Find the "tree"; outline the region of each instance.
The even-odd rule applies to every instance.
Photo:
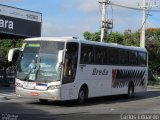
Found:
[[[140,42],[140,33],[141,32],[137,31],[133,33],[130,29],[126,30],[125,30],[123,34],[124,34],[124,39],[123,44],[129,46],[139,46]]]
[[[112,32],[108,37],[108,38],[104,40],[104,42],[108,42],[115,43],[122,44],[124,40],[124,38],[123,34],[116,32]]]
[[[160,28],[150,28],[146,30],[146,47],[148,51],[149,55],[149,66],[150,70],[159,74],[160,74]]]
[[[20,47],[20,45],[22,42],[22,40],[16,40],[2,39],[4,40],[0,40],[0,69],[2,73],[3,77],[2,82],[3,84],[8,86],[9,84],[6,78],[6,73],[8,68],[11,68],[15,70],[16,63],[15,65],[15,63],[11,63],[7,61],[9,60],[7,58],[9,49],[16,47]]]
[[[22,42],[23,41],[18,39],[16,40],[11,39],[13,40],[6,39],[4,39],[0,41],[0,69],[3,69],[4,71],[4,75],[5,73],[7,68],[11,66],[14,66],[16,64],[14,63],[9,63],[7,58],[8,56],[9,49],[17,47],[20,47]],[[5,78],[5,75],[4,76]]]
[[[83,35],[86,40],[99,41],[100,41],[100,32],[97,32],[91,33],[87,31],[88,32],[84,32]]]
[[[99,41],[100,43],[100,32],[96,32],[92,34],[92,40],[95,41]]]
[[[87,31],[88,32],[84,32],[83,35],[86,40],[91,40],[92,36],[92,33],[91,33]]]

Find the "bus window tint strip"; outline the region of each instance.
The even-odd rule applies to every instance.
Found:
[[[105,46],[101,46],[85,44],[82,44],[81,47],[81,51],[80,64],[87,64],[104,65],[111,65],[128,66],[140,66],[145,67],[147,64],[147,54],[146,52],[142,52],[128,49],[117,48]]]

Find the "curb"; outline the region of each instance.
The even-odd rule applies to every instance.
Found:
[[[160,89],[160,86],[147,86],[147,88],[154,89]]]
[[[17,98],[16,93],[15,95],[7,96],[5,96],[5,100],[9,100]]]
[[[2,97],[0,97],[0,102],[6,101],[6,97],[4,96]]]
[[[9,96],[4,96],[0,97],[0,102],[2,102],[16,98],[16,95],[11,95]]]

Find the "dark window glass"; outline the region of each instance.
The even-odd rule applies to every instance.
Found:
[[[138,65],[142,66],[146,66],[147,64],[147,54],[143,52],[139,52],[138,55]]]
[[[119,50],[115,48],[109,48],[108,53],[109,51],[109,64],[116,65],[120,64],[119,63]]]
[[[104,50],[104,64],[108,64],[108,51],[107,46]]]
[[[64,48],[64,42],[55,42],[57,41],[53,42],[47,41],[45,42],[41,42],[40,52],[43,53],[53,54],[57,54],[59,50],[63,50]]]
[[[39,42],[27,42],[25,46],[24,51],[26,53],[38,53],[40,48],[41,43]]]
[[[119,53],[119,58],[120,62],[119,60],[120,64],[121,65],[128,65],[129,59],[129,52],[126,50],[120,50]]]
[[[92,45],[82,44],[81,49],[81,53],[80,64],[94,64],[94,47]]]
[[[130,51],[129,54],[129,65],[134,66],[132,65],[137,65],[138,60],[136,59],[138,59],[137,52],[135,51]]]
[[[105,62],[105,51],[104,47],[102,47],[96,46],[95,49],[95,64],[97,64],[101,65],[105,63],[104,60]]]
[[[53,54],[57,54],[59,50],[63,50],[64,48],[64,42],[59,42],[53,41],[55,42],[49,41],[40,41],[36,42],[27,42],[25,46],[24,51],[26,53],[39,53],[37,52],[44,53]]]

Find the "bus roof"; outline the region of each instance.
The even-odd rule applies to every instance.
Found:
[[[81,40],[81,43],[83,43],[95,45],[104,46],[112,47],[115,48],[113,47],[117,48],[131,50],[135,50],[147,52],[146,48],[139,47],[135,46],[127,46],[115,43],[108,43],[100,42],[85,40]]]
[[[127,46],[115,43],[109,43],[99,42],[88,40],[80,40],[76,37],[39,37],[35,38],[29,38],[24,40],[27,41],[62,41],[67,42],[65,41],[70,42],[76,42],[88,44],[93,45],[105,46],[118,48],[122,49],[135,50],[147,52],[146,48],[139,47],[133,46]]]
[[[75,37],[37,37],[35,38],[28,38],[24,40],[27,41],[43,41],[41,40],[46,41],[75,41],[76,40],[78,42],[77,40],[79,39]]]

